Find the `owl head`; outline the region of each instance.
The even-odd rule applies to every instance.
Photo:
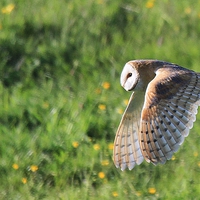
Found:
[[[172,65],[171,63],[163,62],[165,61],[151,60],[133,60],[126,63],[122,71],[120,79],[121,86],[127,91],[138,90],[142,90],[140,89],[146,90],[147,87],[150,81],[154,79],[156,75],[155,71],[159,68],[164,67],[164,65]]]
[[[129,91],[133,90],[136,86],[139,80],[139,74],[135,67],[129,63],[126,63],[122,71],[120,79],[120,83],[123,88],[127,91]]]

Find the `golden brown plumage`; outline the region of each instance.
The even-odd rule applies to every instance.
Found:
[[[117,131],[114,143],[114,147],[113,158],[115,165],[123,170],[127,167],[131,170],[136,164],[140,165],[144,158],[148,162],[152,162],[153,164],[164,163],[172,157],[173,153],[177,151],[192,127],[193,123],[196,119],[197,110],[200,103],[200,74],[173,64],[162,61],[152,60],[135,60],[129,62],[125,65],[121,75],[121,85],[128,91],[136,90],[131,96],[127,107],[124,113]]]

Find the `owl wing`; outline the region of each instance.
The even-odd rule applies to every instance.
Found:
[[[149,84],[146,91],[145,96],[145,100],[141,115],[140,130],[139,138],[141,151],[144,157],[147,162],[152,162],[153,164],[164,163],[172,157],[173,153],[177,151],[184,140],[184,138],[188,136],[189,132],[193,125],[193,123],[196,119],[197,110],[200,103],[200,75],[192,71],[179,68],[172,68],[168,68],[160,69],[156,71],[156,76]]]
[[[123,115],[119,126],[115,137],[114,146],[113,159],[116,166],[116,167],[120,167],[123,171],[127,166],[130,170],[136,165],[134,164],[140,164],[144,159],[140,148],[138,135],[139,131],[139,127],[141,115],[141,112],[144,100],[144,92],[142,92],[136,91],[138,92],[133,92],[129,100],[128,105]]]

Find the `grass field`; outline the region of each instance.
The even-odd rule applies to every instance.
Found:
[[[58,1],[48,0],[16,1],[2,0],[0,4],[0,130],[0,199],[21,200],[46,199],[50,200],[59,199],[66,200],[80,199],[84,200],[115,199],[199,199],[200,193],[200,115],[197,116],[197,120],[189,136],[174,157],[164,165],[154,166],[145,162],[131,170],[122,172],[113,165],[112,156],[112,150],[115,133],[130,93],[124,91],[119,84],[119,79],[122,68],[127,61],[134,59],[158,59],[176,63],[180,65],[200,72],[200,1],[146,0],[148,1],[124,0],[113,1],[105,0],[62,0]]]

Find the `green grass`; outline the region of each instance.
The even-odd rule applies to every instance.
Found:
[[[15,1],[2,0],[0,6],[0,113],[0,199],[83,199],[190,199],[197,199],[200,194],[200,148],[199,144],[200,134],[200,115],[197,120],[189,136],[173,159],[164,165],[154,166],[145,162],[131,170],[122,172],[113,165],[111,148],[121,116],[119,110],[125,110],[124,100],[128,99],[130,95],[121,88],[119,82],[120,73],[125,63],[130,60],[148,58],[169,61],[200,72],[199,62],[200,32],[200,4],[193,0],[189,1],[152,1],[153,8],[146,8],[147,1],[121,1],[95,0],[55,1],[51,0]],[[9,13],[2,13],[2,9],[11,3],[15,5],[14,9]],[[106,82],[110,83],[110,87],[106,90],[102,85]],[[155,194],[150,194],[149,188],[156,188]],[[99,109],[99,105],[105,106],[105,110]]]

